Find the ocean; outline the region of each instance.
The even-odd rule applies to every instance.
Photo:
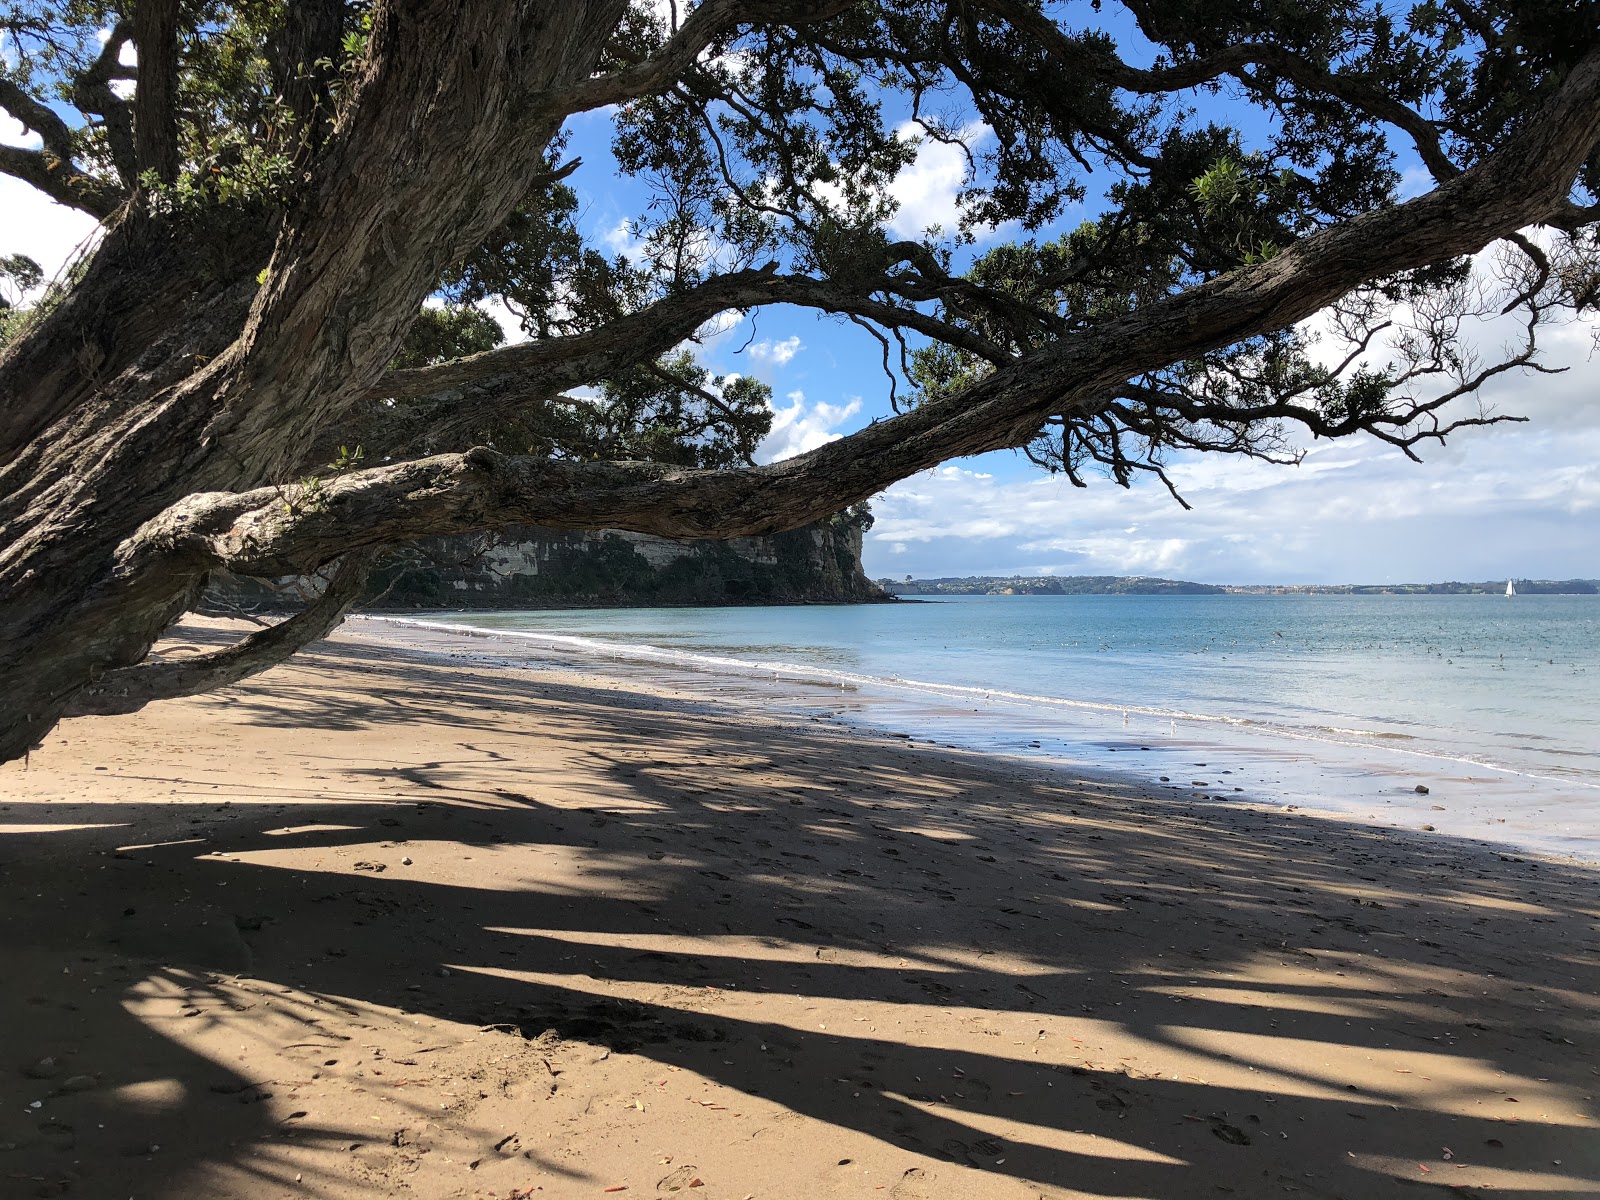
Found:
[[[433,650],[448,644],[476,659],[575,665],[604,676],[648,675],[703,696],[854,724],[867,730],[1087,770],[1114,769],[1218,803],[1271,804],[1494,842],[1503,846],[1600,861],[1600,596],[946,596],[886,605],[451,613],[366,619]]]

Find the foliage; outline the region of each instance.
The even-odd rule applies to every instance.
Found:
[[[521,201],[429,261],[431,303],[420,304],[389,366],[424,371],[502,347],[502,331],[483,311],[497,305],[532,339],[577,341],[757,271],[789,286],[774,296],[837,314],[879,342],[892,404],[902,409],[949,401],[1033,355],[1279,257],[1312,235],[1400,203],[1404,170],[1444,182],[1475,166],[1530,124],[1600,37],[1600,0],[1122,0],[1082,7],[1023,0],[886,0],[784,9],[632,3],[604,40],[593,84],[663,61],[709,12],[733,12],[654,81],[605,102],[615,168],[646,195],[620,227],[626,250],[595,244],[582,228],[598,187],[569,156],[576,103],[528,155]],[[270,294],[273,238],[317,214],[317,164],[378,74],[393,11],[371,0],[177,0],[171,128],[176,168],[145,165],[136,154],[133,101],[139,75],[129,14],[98,0],[0,0],[0,106],[40,134],[48,171],[79,170],[58,199],[99,189],[201,264],[198,290],[252,277]],[[1600,294],[1600,153],[1591,153],[1570,189],[1567,214],[1535,239],[1516,236],[1494,272],[1458,256],[1368,279],[1318,328],[1291,325],[1162,362],[1092,397],[1041,398],[1034,431],[1016,444],[1051,471],[1104,470],[1123,483],[1196,450],[1293,459],[1297,426],[1319,437],[1367,431],[1405,448],[1496,417],[1447,409],[1504,368],[1537,368],[1534,328],[1554,315],[1592,311]],[[704,468],[748,464],[771,419],[765,384],[713,371],[697,358],[694,325],[662,324],[673,336],[637,338],[554,382],[507,373],[393,398],[365,391],[335,403],[300,467],[320,468],[343,445],[362,447],[369,463],[474,444],[575,460],[642,459]],[[953,148],[967,163],[953,222],[907,235],[898,220],[903,172],[931,145]],[[1504,310],[1523,314],[1524,341],[1487,367],[1466,342],[1467,328]],[[483,117],[466,103],[421,110],[443,125]],[[14,264],[0,268],[0,284],[27,291]]]
[[[39,286],[43,279],[43,273],[38,263],[27,255],[0,255],[0,348],[5,345],[26,310],[23,306],[26,294]]]
[[[489,351],[505,342],[504,334],[496,322],[481,310],[462,304],[448,304],[438,307],[424,306],[408,331],[404,344],[394,360],[394,365],[401,368],[433,365],[459,357]]]

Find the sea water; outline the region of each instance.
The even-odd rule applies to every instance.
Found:
[[[494,635],[474,642],[480,654],[523,659],[541,649],[577,656],[592,669],[670,671],[674,684],[971,749],[1022,755],[1067,766],[1130,769],[1149,782],[1213,801],[1283,804],[1600,860],[1600,596],[1118,596],[943,597],[883,605],[738,608],[613,609],[419,614],[405,625]]]

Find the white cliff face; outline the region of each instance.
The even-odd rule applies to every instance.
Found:
[[[526,526],[509,531],[490,547],[476,538],[435,539],[403,552],[377,570],[375,592],[387,589],[380,606],[388,608],[468,607],[495,608],[598,605],[829,603],[883,600],[887,595],[867,579],[861,567],[862,529],[857,521],[835,520],[776,535],[719,542],[671,540],[623,531],[568,532]],[[293,607],[294,594],[308,590],[304,581],[280,581],[270,590],[252,581],[235,580],[216,583],[207,597],[214,606]]]
[[[564,552],[580,545],[591,551],[609,538],[619,539],[629,544],[634,553],[656,570],[665,569],[680,561],[699,557],[701,543],[676,541],[620,529],[555,534],[496,545],[483,555],[483,563],[493,574],[534,576],[561,569]],[[722,544],[744,561],[770,566],[777,566],[781,558],[772,538],[734,538]],[[824,539],[819,530],[807,530],[817,548],[821,549]]]

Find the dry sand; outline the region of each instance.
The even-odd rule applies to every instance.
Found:
[[[843,729],[580,683],[575,676],[451,667],[340,634],[289,665],[220,695],[62,725],[30,762],[0,766],[0,1195],[99,1197],[795,1197],[1237,1197],[1600,1196],[1598,874],[1587,869],[1259,805],[1200,806],[1113,777],[1086,779]]]

